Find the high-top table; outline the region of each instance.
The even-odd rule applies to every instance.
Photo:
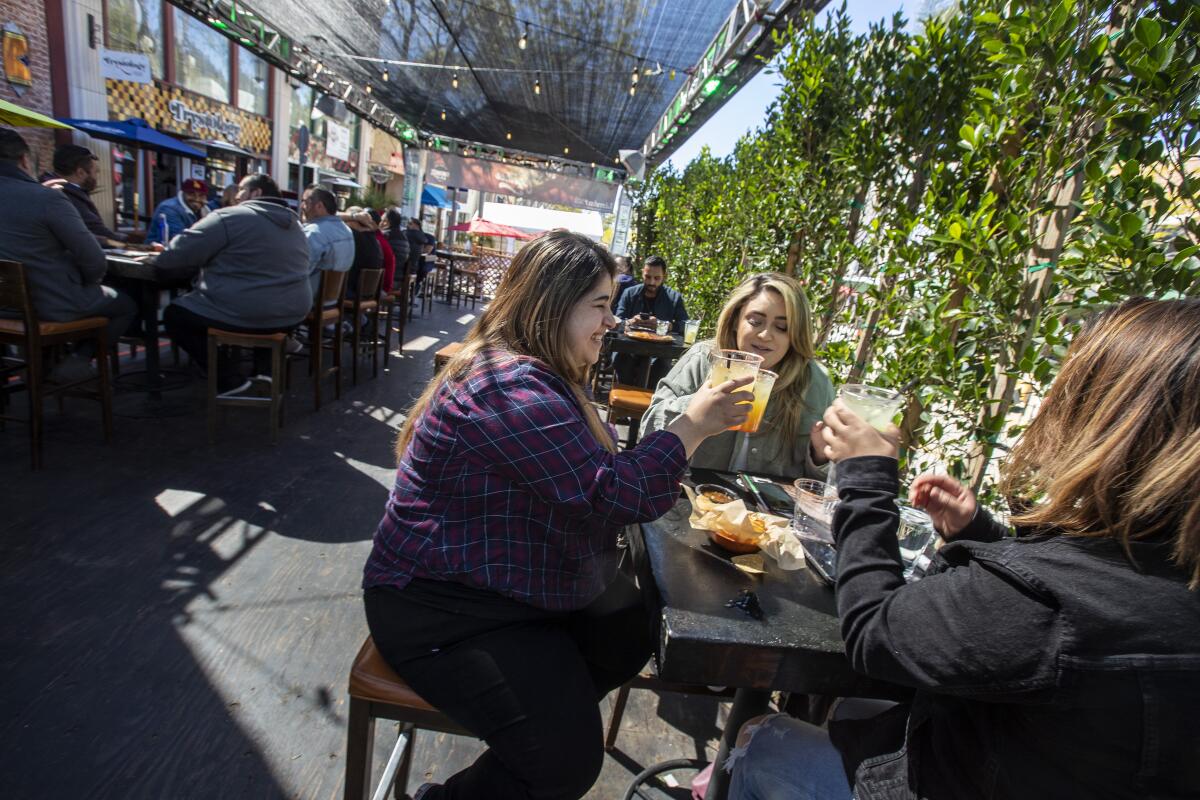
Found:
[[[671,333],[671,342],[663,341],[653,341],[631,338],[625,331],[626,323],[622,323],[618,328],[608,332],[604,339],[604,346],[610,354],[623,353],[633,356],[643,356],[648,357],[640,385],[644,388],[654,389],[649,384],[654,358],[677,359],[687,352],[689,346],[684,344],[682,335]]]
[[[904,698],[905,690],[873,681],[853,671],[845,654],[832,590],[806,570],[784,571],[766,556],[766,575],[750,576],[732,565],[730,556],[710,543],[707,533],[689,525],[690,503],[682,498],[666,516],[631,531],[628,540],[638,578],[654,619],[658,675],[664,681],[688,684],[735,687],[733,706],[723,734],[706,800],[722,800],[727,794],[729,777],[721,767],[744,721],[767,712],[771,691],[842,696]],[[745,588],[756,592],[765,617],[759,622],[739,609],[724,606]],[[729,483],[730,476],[698,469],[688,481]]]
[[[448,261],[450,265],[447,287],[446,298],[446,303],[451,304],[453,300],[454,287],[457,261],[477,261],[479,257],[472,254],[462,252],[445,250],[435,250],[433,254],[437,257]]]

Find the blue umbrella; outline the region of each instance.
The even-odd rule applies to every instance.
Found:
[[[73,119],[64,118],[60,120],[96,138],[123,143],[132,146],[171,153],[201,160],[207,158],[206,153],[152,128],[145,120],[138,118],[130,118],[124,121]]]

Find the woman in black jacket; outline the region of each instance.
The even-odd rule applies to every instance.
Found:
[[[838,550],[837,603],[849,659],[865,675],[915,688],[913,701],[866,720],[831,722],[828,732],[795,720],[772,718],[743,728],[744,755],[735,762],[732,799],[833,798],[881,799],[1200,798],[1200,428],[1200,299],[1153,301],[1137,298],[1103,314],[1078,337],[1039,414],[1012,453],[1002,486],[1014,509],[1015,539],[978,506],[971,492],[947,476],[922,475],[911,485],[910,500],[927,509],[945,540],[931,574],[916,584],[904,583],[896,537],[898,476],[894,438],[879,434],[837,402],[824,414],[826,454],[838,463],[839,504],[833,520]],[[835,776],[828,767],[841,762],[845,772]]]
[[[394,286],[402,286],[410,253],[409,243],[406,234],[403,217],[397,208],[391,208],[386,213],[386,237],[394,255],[396,267],[394,279]]]

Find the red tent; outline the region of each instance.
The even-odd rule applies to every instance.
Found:
[[[534,238],[534,234],[526,233],[509,226],[484,220],[477,217],[468,222],[450,226],[447,230],[465,232],[475,235],[511,238],[526,240]]]

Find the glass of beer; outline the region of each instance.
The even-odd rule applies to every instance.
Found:
[[[700,323],[699,319],[685,321],[683,336],[683,344],[686,346],[692,346],[697,340]]]
[[[709,357],[711,368],[709,380],[710,386],[715,387],[731,380],[737,380],[748,377],[754,378],[758,372],[764,357],[757,354],[734,350],[721,350],[715,349],[710,352]],[[741,388],[741,391],[753,391],[753,385]],[[733,431],[741,430],[741,426],[735,426],[728,429]]]
[[[770,370],[758,369],[755,382],[752,386],[754,397],[747,419],[737,430],[747,433],[756,433],[762,420],[774,384],[777,379],[778,375]]]
[[[877,430],[882,432],[890,423],[903,406],[904,398],[899,392],[861,384],[849,384],[841,387],[838,394],[847,408]]]

